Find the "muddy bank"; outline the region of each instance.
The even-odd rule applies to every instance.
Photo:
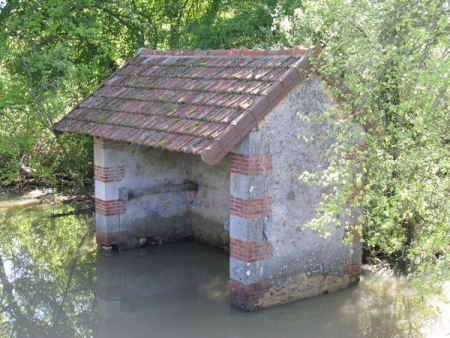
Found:
[[[61,203],[73,206],[75,210],[68,213],[55,214],[55,217],[62,216],[67,216],[75,214],[93,214],[95,210],[94,199],[91,195],[85,195],[72,191],[60,191],[51,188],[31,186],[21,188],[17,187],[0,187],[0,209],[3,209],[13,207],[22,207],[37,204],[48,206],[54,205],[57,203]]]

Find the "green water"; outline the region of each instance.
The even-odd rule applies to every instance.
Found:
[[[234,338],[267,337],[450,337],[450,313],[448,304],[443,303],[437,294],[418,294],[406,279],[387,272],[366,273],[358,286],[342,291],[254,313],[246,313],[230,308],[228,294],[228,258],[226,253],[197,243],[185,242],[148,247],[126,252],[98,253],[96,249],[92,214],[72,215],[75,209],[71,203],[62,203],[36,193],[25,195],[0,195],[0,288],[1,294],[0,337],[230,337]]]

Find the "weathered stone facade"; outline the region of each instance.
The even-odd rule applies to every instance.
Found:
[[[169,152],[161,150],[99,139],[94,140],[97,241],[100,246],[113,246],[123,250],[139,246],[139,239],[155,240],[169,242],[190,238],[227,249],[229,240],[228,228],[229,208],[229,162],[227,158],[217,165],[212,167],[206,165],[197,157],[186,154]],[[182,189],[185,181],[194,181],[199,184],[195,191]]]
[[[230,292],[232,305],[248,312],[344,288],[359,277],[361,261],[361,246],[356,228],[359,224],[356,210],[348,210],[352,216],[342,217],[342,226],[330,230],[327,239],[304,225],[313,219],[325,189],[304,184],[298,177],[302,172],[315,172],[318,168],[327,166],[326,151],[331,141],[327,136],[329,125],[308,122],[310,117],[320,115],[332,102],[324,95],[320,84],[311,71],[311,58],[317,55],[319,49],[295,47],[290,49],[250,50],[167,51],[139,49],[134,57],[112,75],[52,128],[57,132],[72,132],[90,135],[94,140],[96,216],[98,245],[108,250],[134,248],[151,243],[165,243],[189,238],[230,250]],[[350,245],[343,245],[343,238],[352,239]]]
[[[342,289],[358,279],[361,262],[361,249],[359,238],[355,234],[353,246],[346,246],[341,242],[346,234],[344,227],[334,229],[331,235],[326,239],[316,232],[300,226],[313,219],[324,189],[311,187],[298,180],[299,174],[305,171],[314,172],[320,166],[326,166],[325,152],[331,141],[319,141],[327,131],[324,125],[307,123],[303,117],[321,113],[330,102],[323,94],[318,81],[311,79],[297,86],[260,124],[258,130],[253,130],[232,152],[230,228],[231,243],[230,248],[230,270],[232,302],[234,306],[250,311]],[[251,166],[243,165],[233,171],[233,159],[238,162],[251,160],[258,163]],[[239,211],[233,211],[233,203]],[[316,141],[308,142],[303,139],[312,139]]]
[[[344,245],[342,241],[346,234],[344,227],[335,229],[327,240],[316,232],[300,227],[313,218],[323,190],[308,186],[297,179],[303,171],[314,172],[319,165],[326,165],[324,154],[328,143],[323,141],[307,142],[298,135],[317,140],[325,131],[322,125],[313,125],[298,117],[320,113],[329,102],[323,94],[317,80],[309,80],[299,85],[284,98],[268,116],[237,145],[231,153],[214,166],[208,166],[195,156],[99,139],[95,139],[95,166],[97,241],[101,246],[116,246],[120,249],[137,247],[141,238],[166,242],[190,238],[230,250],[230,288],[232,305],[247,311],[251,311],[344,288],[357,279],[360,272],[361,248],[356,232],[353,247]],[[196,190],[180,190],[186,180],[198,183]],[[152,189],[151,193],[139,195],[136,191]]]

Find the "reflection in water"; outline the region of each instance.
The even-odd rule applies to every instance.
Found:
[[[56,214],[70,213],[74,208],[62,204],[46,207],[39,204],[37,200],[29,199],[10,198],[0,202],[0,306],[0,337],[91,337],[95,329],[95,288],[96,278],[95,269],[96,259],[92,234],[86,230],[87,218],[71,216],[67,217],[52,217]]]
[[[421,337],[425,331],[427,337],[450,337],[450,329],[441,316],[441,323],[427,324],[438,316],[435,308],[429,305],[435,296],[418,297],[404,278],[397,278],[387,273],[375,273],[364,275],[359,286],[338,292],[254,313],[246,313],[230,308],[228,296],[228,257],[226,253],[197,243],[187,242],[146,247],[135,251],[104,253],[96,253],[92,235],[87,229],[88,217],[50,217],[55,214],[70,214],[71,207],[60,204],[44,208],[35,201],[17,203],[10,201],[0,201],[0,286],[1,294],[0,337],[230,337]]]
[[[436,314],[434,308],[413,293],[406,279],[386,273],[374,273],[363,276],[359,286],[338,292],[254,313],[244,313],[229,307],[228,292],[228,258],[226,254],[197,243],[184,242],[126,252],[99,255],[97,271],[98,275],[98,337],[123,337],[129,335],[139,337],[225,337],[233,338],[248,337],[423,337],[423,324]],[[444,336],[444,331],[431,330],[427,336],[434,337]]]
[[[223,335],[228,331],[221,325],[227,325],[221,316],[229,312],[228,291],[228,259],[227,255],[203,245],[191,242],[182,242],[163,246],[143,248],[139,252],[133,251],[123,252],[109,256],[99,254],[97,271],[98,275],[98,309],[99,337],[123,337],[130,333],[134,336],[141,337],[149,336],[162,337],[205,337],[209,326],[212,336]]]
[[[341,312],[346,301],[356,290],[349,290],[344,294],[338,293],[298,303],[254,313],[246,313],[230,308],[228,297],[228,258],[226,254],[197,243],[184,242],[158,247],[150,247],[139,252],[128,252],[98,257],[98,309],[99,337],[123,337],[127,335],[143,337],[310,337],[357,336],[357,323],[352,316]]]

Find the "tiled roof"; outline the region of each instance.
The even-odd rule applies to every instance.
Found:
[[[309,66],[308,58],[313,48],[297,48],[290,49],[262,50],[244,49],[240,50],[194,51],[165,51],[145,49],[139,49],[134,57],[110,77],[58,122],[53,125],[54,131],[80,133],[100,138],[131,143],[198,155],[208,164],[215,164],[222,158],[260,122],[268,112],[295,86],[305,79]]]

